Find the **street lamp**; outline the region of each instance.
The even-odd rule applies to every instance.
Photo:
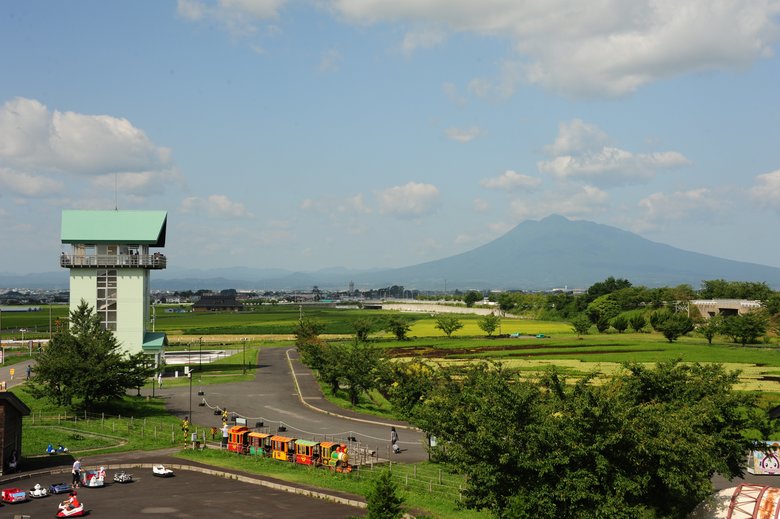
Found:
[[[188,369],[189,387],[189,412],[190,422],[191,424],[193,420],[192,411],[192,369]]]

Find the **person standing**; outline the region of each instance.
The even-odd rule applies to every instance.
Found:
[[[163,377],[162,372],[159,372],[157,378],[159,389],[162,389],[163,381]]]
[[[400,448],[398,444],[399,439],[398,434],[394,426],[392,427],[391,428],[391,443],[393,452],[396,454],[400,453]]]
[[[228,436],[229,432],[227,423],[223,421],[223,425],[221,430],[222,432],[222,449],[227,448],[228,440]]]
[[[72,485],[74,488],[79,486],[80,484],[81,465],[82,459],[78,457],[74,462],[72,468]]]
[[[28,364],[26,368],[26,380],[29,380],[31,375],[31,371],[32,371],[31,365]]]

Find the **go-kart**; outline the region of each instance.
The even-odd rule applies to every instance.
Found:
[[[104,486],[105,482],[105,470],[86,470],[81,472],[81,487],[100,487]]]
[[[167,469],[162,465],[153,465],[153,475],[159,477],[170,477],[174,476],[173,470]]]
[[[56,494],[71,492],[72,488],[70,484],[62,483],[55,483],[49,486],[49,493]]]
[[[86,515],[86,512],[83,503],[80,503],[78,507],[69,508],[68,501],[64,501],[59,504],[59,509],[55,517],[78,517]]]
[[[13,503],[24,502],[28,500],[27,493],[19,488],[14,487],[3,489],[0,493],[0,497],[4,503]]]
[[[59,446],[55,449],[52,444],[48,444],[46,451],[50,455],[67,453],[69,449],[60,444],[57,445]]]
[[[113,477],[113,481],[119,483],[128,483],[133,481],[133,479],[132,474],[127,473],[123,471],[119,472],[116,472]]]
[[[39,498],[46,497],[50,495],[48,490],[43,486],[37,483],[33,488],[28,491],[29,498]]]

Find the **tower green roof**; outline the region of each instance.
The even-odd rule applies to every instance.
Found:
[[[167,211],[142,211],[112,210],[104,211],[72,210],[62,211],[61,242],[71,244],[75,243],[96,244],[106,243],[117,244],[139,244],[162,247],[165,245],[167,221]]]

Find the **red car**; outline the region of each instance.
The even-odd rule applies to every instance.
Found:
[[[15,488],[7,488],[2,490],[0,497],[4,503],[9,503],[26,502],[28,499],[26,491],[13,487]]]

